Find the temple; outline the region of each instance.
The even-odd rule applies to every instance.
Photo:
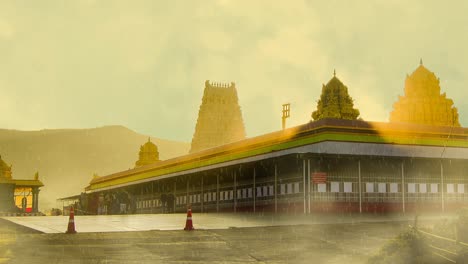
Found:
[[[39,195],[39,188],[45,185],[39,180],[39,174],[36,172],[33,180],[21,180],[12,178],[12,165],[8,166],[0,157],[0,214],[9,213],[38,213]]]
[[[441,94],[440,82],[434,73],[425,68],[421,60],[419,67],[409,76],[407,76],[405,83],[404,96],[399,96],[398,101],[393,106],[394,110],[390,114],[390,122],[410,123],[440,126],[451,126],[460,127],[458,116],[458,110],[453,105],[453,101],[447,97],[445,93]]]
[[[353,99],[349,96],[348,92],[348,88],[336,77],[336,72],[334,72],[334,76],[327,84],[322,86],[322,91],[321,96],[317,104],[317,110],[313,112],[311,116],[313,120],[318,120],[326,118],[334,118],[341,119],[356,120],[360,114],[358,109],[353,108]]]
[[[440,94],[439,80],[422,65],[406,80],[405,95],[396,104],[390,122],[372,122],[359,119],[360,111],[356,109],[345,85],[334,75],[323,89],[311,122],[246,139],[240,109],[234,84],[211,84],[207,81],[193,140],[191,153],[145,166],[94,178],[85,189],[86,202],[83,207],[88,214],[161,213],[185,212],[189,204],[194,212],[266,212],[300,214],[309,214],[317,212],[401,214],[427,212],[453,212],[468,205],[468,128],[459,127],[458,114],[451,100]]]
[[[144,145],[140,146],[139,157],[139,158],[135,163],[135,168],[155,163],[159,161],[160,161],[159,156],[158,148],[155,144],[151,142],[150,138],[148,138],[148,140]]]
[[[200,108],[194,135],[192,140],[190,153],[197,152],[206,149],[245,139],[245,132],[241,110],[238,101],[237,91],[234,83],[232,82],[229,84],[211,83],[207,80],[205,84],[204,94]]]

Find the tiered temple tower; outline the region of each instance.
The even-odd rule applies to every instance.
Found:
[[[157,146],[153,143],[151,141],[149,137],[148,140],[144,145],[140,146],[139,157],[139,158],[135,163],[135,167],[139,167],[155,163],[159,161],[159,154]]]
[[[349,96],[348,92],[348,88],[336,77],[336,72],[334,72],[334,76],[327,84],[322,86],[322,92],[319,100],[317,104],[317,110],[313,112],[311,116],[313,120],[319,120],[325,118],[330,118],[345,119],[356,120],[360,114],[359,110],[354,108],[353,99]]]
[[[458,111],[453,105],[453,101],[447,97],[445,93],[441,94],[440,82],[434,73],[425,68],[421,61],[419,67],[409,76],[407,76],[405,83],[405,95],[399,97],[397,102],[393,106],[394,110],[390,114],[390,122],[396,122],[411,123],[441,126],[453,126],[460,127]]]
[[[245,139],[245,132],[241,110],[238,101],[237,92],[234,81],[229,84],[210,83],[208,79],[205,83],[204,93],[193,138],[192,140],[190,153],[191,153],[218,146]]]

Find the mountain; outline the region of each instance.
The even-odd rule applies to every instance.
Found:
[[[106,126],[92,129],[58,129],[34,131],[24,131],[0,129],[0,154],[5,163],[12,164],[13,178],[18,179],[32,179],[36,171],[39,171],[39,178],[45,185],[41,190],[39,198],[41,211],[54,207],[61,207],[61,204],[56,204],[56,199],[78,194],[87,186],[95,173],[101,176],[128,169],[133,167],[138,157],[139,147],[148,141],[148,136],[139,134],[123,126]],[[157,145],[160,155],[160,159],[163,160],[187,154],[191,143],[180,142],[161,139],[151,137],[151,141]]]

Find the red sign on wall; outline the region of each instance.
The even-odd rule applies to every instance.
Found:
[[[327,174],[324,172],[315,172],[311,173],[311,178],[312,182],[316,184],[321,183],[326,183],[327,181]]]

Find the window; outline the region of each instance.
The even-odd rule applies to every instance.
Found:
[[[386,193],[386,183],[378,183],[378,192],[381,193]]]
[[[297,183],[294,183],[294,193],[299,193],[300,191],[299,182],[295,182]]]
[[[366,183],[366,192],[371,193],[375,192],[374,191],[374,183]]]
[[[318,185],[317,183],[317,188],[318,192],[326,192],[326,184],[324,183],[319,183]]]
[[[422,193],[427,193],[427,185],[426,183],[422,183],[420,184],[419,185],[419,192]]]
[[[213,192],[212,195],[212,200],[215,201],[216,201],[217,198],[216,193],[217,192]]]
[[[415,193],[416,191],[416,184],[414,183],[408,183],[408,193]]]
[[[390,193],[397,193],[398,191],[398,184],[396,183],[390,183]]]
[[[352,191],[352,182],[344,182],[343,184],[344,188],[344,192],[347,193],[351,193]]]
[[[243,190],[239,189],[237,191],[237,197],[235,198],[240,199],[242,198],[242,191]]]
[[[292,194],[293,192],[293,184],[292,183],[288,183],[287,186],[287,194]]]
[[[457,187],[457,192],[460,193],[464,193],[464,184],[458,184]]]
[[[280,184],[280,194],[283,195],[286,193],[285,186],[285,184]]]
[[[274,195],[274,190],[273,185],[270,185],[269,188],[269,195],[272,196]]]
[[[256,195],[257,197],[261,197],[262,196],[262,192],[261,191],[262,187],[257,187],[257,191]]]
[[[447,184],[447,193],[454,193],[454,184]]]
[[[230,200],[233,200],[234,196],[232,195],[234,195],[232,190],[230,191],[229,192],[230,196]]]
[[[438,193],[438,184],[434,183],[432,183],[431,186],[431,193]]]
[[[268,186],[263,186],[263,192],[262,192],[264,197],[267,196],[268,196]]]
[[[248,188],[248,198],[252,198],[252,188]]]
[[[331,182],[331,192],[334,193],[339,192],[339,182]]]

